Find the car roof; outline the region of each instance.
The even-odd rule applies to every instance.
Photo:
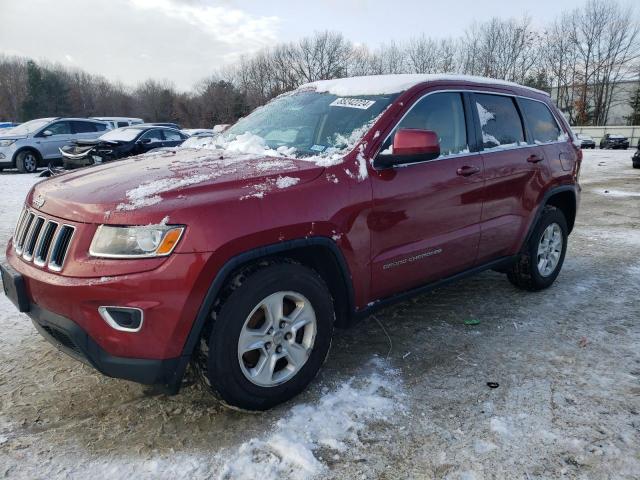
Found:
[[[88,121],[94,123],[98,123],[103,124],[104,122],[99,121],[95,119],[90,118],[72,117],[54,117],[49,119],[54,122],[54,120],[59,121]]]
[[[106,117],[91,117],[89,118],[99,120],[106,121],[138,121],[142,122],[144,121],[140,118],[132,117],[110,117],[104,116]]]
[[[497,86],[524,89],[539,94],[550,96],[547,92],[508,81],[484,77],[465,75],[437,74],[392,74],[390,75],[376,75],[344,78],[331,80],[322,80],[305,84],[299,87],[298,90],[314,90],[318,92],[324,92],[340,96],[379,95],[400,93],[420,84],[434,82],[452,81],[483,86]]]
[[[151,127],[160,128],[167,128],[173,130],[180,131],[180,130],[170,125],[174,125],[175,124],[163,123],[141,123],[143,124],[139,124],[128,126],[131,127],[146,127],[153,128]]]

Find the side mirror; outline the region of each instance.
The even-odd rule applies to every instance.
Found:
[[[147,144],[151,143],[151,138],[144,138],[146,139],[139,140],[139,142],[137,143],[143,144]]]
[[[44,137],[48,137],[53,135],[53,132],[50,130],[44,130],[42,133],[42,134]]]
[[[432,160],[440,156],[440,146],[438,137],[435,131],[415,129],[400,129],[395,134],[393,144],[393,153],[389,154],[379,153],[374,162],[374,167],[382,169],[385,168],[390,168],[396,165]]]

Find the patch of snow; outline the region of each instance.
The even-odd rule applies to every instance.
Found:
[[[345,452],[351,444],[360,444],[359,436],[367,427],[369,421],[390,421],[403,410],[401,399],[401,384],[396,371],[384,366],[383,361],[377,360],[373,365],[378,370],[367,376],[360,376],[358,381],[351,379],[332,392],[325,394],[317,404],[299,404],[292,408],[288,416],[279,420],[267,435],[261,438],[254,438],[242,444],[235,455],[224,464],[219,479],[224,480],[274,480],[280,478],[307,479],[319,476],[329,469],[314,453],[320,449],[328,449],[338,452]]]
[[[512,436],[509,428],[505,421],[500,417],[493,417],[490,421],[490,430],[495,433],[501,436],[506,437]]]
[[[495,120],[495,115],[484,107],[484,106],[477,102],[476,103],[479,119],[481,123],[481,126],[484,127],[488,124],[489,121],[494,120]],[[500,142],[495,142],[498,143]]]
[[[620,190],[612,189],[594,189],[593,192],[602,195],[616,197],[640,197],[640,192],[632,192]]]
[[[474,443],[474,451],[478,454],[484,454],[496,449],[497,449],[497,447],[494,443],[485,441],[483,440],[477,439]]]
[[[314,90],[318,92],[326,92],[334,95],[341,96],[378,95],[399,93],[421,83],[440,81],[459,81],[487,85],[497,85],[511,87],[519,87],[548,96],[546,92],[506,81],[483,77],[464,75],[438,74],[392,74],[390,75],[375,75],[328,80],[322,80],[305,84],[299,87],[299,90]]]
[[[359,151],[357,155],[356,160],[358,164],[358,180],[363,181],[368,177],[367,162],[365,158],[363,152],[365,147],[362,143],[359,148]]]
[[[289,177],[278,177],[276,181],[276,186],[280,189],[284,189],[295,185],[299,183],[300,179],[301,178]]]
[[[327,180],[335,184],[339,183],[339,179],[333,174],[327,174],[326,177]]]
[[[166,178],[144,183],[137,187],[126,192],[126,196],[129,203],[121,203],[115,208],[119,211],[125,211],[153,205],[159,203],[162,199],[159,194],[166,191],[175,189],[200,183],[210,179],[213,175],[201,174],[196,174],[180,178]]]

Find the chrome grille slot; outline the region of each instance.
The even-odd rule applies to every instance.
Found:
[[[18,237],[18,233],[21,229],[21,227],[27,215],[28,211],[26,208],[23,208],[18,221],[15,228],[13,238],[15,243]]]
[[[40,267],[45,266],[48,256],[54,235],[58,226],[58,223],[53,221],[48,221],[44,227],[41,235],[36,247],[34,255],[34,263]]]
[[[28,261],[29,261],[33,258],[34,250],[42,230],[45,220],[43,217],[36,217],[32,222],[32,224],[24,244],[23,247],[23,258]]]
[[[27,262],[33,262],[36,266],[58,272],[62,270],[75,230],[74,226],[60,223],[25,207],[21,213],[14,232],[13,241],[14,250],[21,259]]]
[[[17,254],[22,254],[24,243],[29,232],[31,228],[35,216],[32,212],[28,212],[17,234],[15,247]]]
[[[51,253],[48,264],[48,268],[55,271],[59,271],[62,269],[69,245],[75,229],[69,225],[62,225],[58,230],[52,244]]]

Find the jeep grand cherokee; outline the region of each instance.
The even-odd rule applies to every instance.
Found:
[[[486,269],[502,271],[514,286],[528,291],[548,288],[559,274],[578,206],[581,153],[565,120],[544,92],[510,83],[475,77],[419,75],[395,75],[331,80],[307,84],[260,107],[203,148],[179,148],[69,173],[35,184],[28,196],[1,269],[5,292],[50,343],[105,374],[147,384],[160,384],[177,393],[189,361],[223,402],[245,409],[266,409],[296,395],[312,381],[328,354],[334,327],[346,325],[396,301]]]

